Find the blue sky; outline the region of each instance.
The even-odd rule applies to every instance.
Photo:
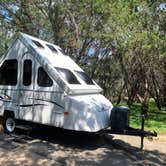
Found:
[[[6,10],[0,5],[0,14],[4,16],[6,21],[10,21],[12,19],[8,11]],[[14,5],[8,5],[8,7],[10,10],[11,8],[14,13],[18,10],[18,7]]]

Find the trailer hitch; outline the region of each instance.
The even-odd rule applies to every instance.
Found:
[[[131,136],[140,136],[141,138],[140,150],[143,151],[144,143],[144,137],[157,137],[157,132],[153,131],[145,131],[144,128],[145,116],[143,115],[141,115],[141,129],[138,129],[130,127],[126,127],[126,129],[121,130],[111,129],[107,129],[103,131],[110,134],[128,135]]]

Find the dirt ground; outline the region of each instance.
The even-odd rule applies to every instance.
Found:
[[[1,130],[0,135],[0,166],[39,166],[37,165],[48,166],[54,165],[58,166],[64,165],[71,166],[80,165],[87,166],[92,165],[111,166],[109,165],[122,166],[127,165],[131,166],[136,165],[140,166],[144,165],[155,166],[164,166],[166,162],[166,134],[160,135],[152,141],[145,139],[145,145],[144,152],[139,151],[140,138],[136,137],[123,136],[117,135],[108,135],[105,137],[98,135],[88,135],[81,133],[72,133],[59,129],[41,128],[35,129],[28,137],[23,131],[17,131],[14,135],[10,135],[4,134]]]

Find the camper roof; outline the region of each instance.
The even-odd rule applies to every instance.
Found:
[[[24,33],[20,33],[3,56],[2,57],[0,62],[3,63],[3,61],[7,58],[14,58],[22,56],[26,53],[30,53],[40,64],[49,74],[66,93],[73,94],[98,93],[102,91],[102,89],[90,78],[84,72],[69,56],[64,55],[60,47],[56,45],[50,43],[39,39],[35,37],[28,35]]]
[[[28,35],[24,33],[20,33],[20,37],[25,40],[24,44],[25,43],[33,47],[38,54],[43,58],[50,64],[55,67],[60,67],[73,70],[77,70],[82,71],[82,70],[71,58],[67,56],[62,53],[62,49],[58,46],[48,42],[44,41],[32,36]]]

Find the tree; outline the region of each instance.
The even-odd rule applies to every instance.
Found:
[[[138,101],[142,103],[143,107],[148,108],[148,101],[150,97],[154,98],[159,109],[166,104],[166,97],[165,80],[166,76],[165,59],[165,20],[166,10],[161,8],[161,4],[165,1],[141,0],[131,0],[127,1],[121,0],[113,1],[115,0],[83,0],[79,1],[75,0],[60,0],[56,1],[52,0],[34,0],[36,1],[28,0],[1,0],[0,5],[0,18],[1,24],[4,28],[1,32],[1,40],[9,42],[3,39],[14,37],[17,32],[20,31],[36,36],[59,45],[64,49],[66,54],[74,58],[76,62],[80,64],[90,75],[94,79],[101,85],[104,90],[104,94],[110,99],[118,103],[125,98],[130,106],[133,102]],[[6,44],[2,41],[3,49],[0,51],[3,52]],[[12,36],[6,36],[6,34],[12,34]]]

